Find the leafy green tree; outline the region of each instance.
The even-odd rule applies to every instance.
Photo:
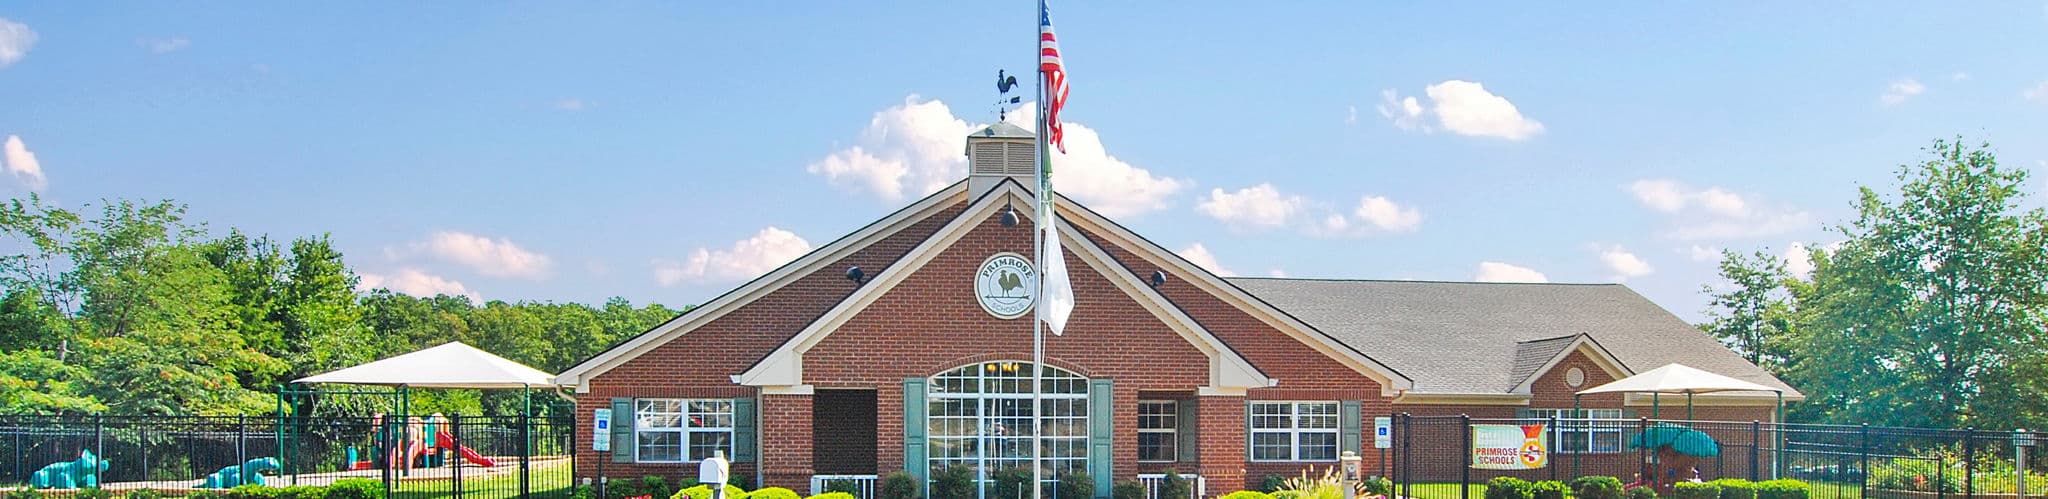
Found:
[[[1774,371],[1781,371],[1791,360],[1794,346],[1791,335],[1792,316],[1789,292],[1785,285],[1791,278],[1783,261],[1761,250],[1747,256],[1724,249],[1719,274],[1730,286],[1720,291],[1709,285],[1703,288],[1710,297],[1709,322],[1701,328],[1754,363]]]

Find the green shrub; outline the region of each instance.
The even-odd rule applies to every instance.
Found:
[[[882,479],[877,492],[881,499],[918,499],[921,495],[922,487],[917,477],[905,471],[895,471],[885,475]]]
[[[1146,490],[1144,485],[1139,482],[1127,480],[1125,481],[1120,481],[1114,484],[1111,495],[1113,499],[1145,499]]]
[[[1084,472],[1077,472],[1058,476],[1058,490],[1055,499],[1092,499],[1095,493],[1094,480],[1090,475]]]
[[[1535,499],[1565,499],[1569,489],[1563,482],[1554,480],[1544,480],[1533,483],[1534,495]]]
[[[640,489],[644,495],[649,495],[656,498],[665,497],[671,497],[676,490],[672,488],[668,481],[665,477],[653,475],[640,477]]]
[[[1159,487],[1159,498],[1164,499],[1179,499],[1191,497],[1193,483],[1174,469],[1167,469]]]
[[[1798,480],[1788,479],[1780,479],[1760,482],[1755,483],[1755,490],[1757,499],[1809,499],[1809,489],[1807,484]]]
[[[5,499],[41,499],[44,495],[37,490],[27,487],[20,488],[8,491],[5,495]]]
[[[857,497],[854,493],[846,492],[831,491],[820,494],[811,496],[805,499],[857,499]]]
[[[326,494],[326,499],[385,499],[385,488],[383,483],[377,480],[366,478],[344,478],[336,481],[329,485]]]
[[[995,498],[1013,499],[1031,496],[1028,486],[1033,480],[1031,469],[1024,467],[1010,467],[994,471],[991,475],[993,488],[991,496]]]
[[[1640,486],[1627,489],[1625,492],[1626,499],[1658,499],[1659,496],[1654,488],[1646,486]]]
[[[932,480],[929,491],[931,499],[975,499],[979,494],[978,488],[975,482],[975,471],[967,466],[949,466],[932,472]]]
[[[852,496],[857,496],[860,492],[861,487],[857,481],[853,480],[828,480],[825,487],[826,493],[843,493]],[[826,494],[818,494],[821,496]]]
[[[220,499],[224,497],[221,493],[211,490],[206,490],[202,489],[193,491],[185,496],[188,499]]]
[[[572,488],[570,499],[596,499],[595,487],[588,485],[577,485]],[[330,491],[330,498],[332,498],[333,491]]]
[[[1263,492],[1255,491],[1240,490],[1223,495],[1218,499],[1272,499],[1273,496]]]
[[[168,496],[161,491],[150,489],[139,489],[131,491],[124,495],[124,499],[163,499]]]
[[[1487,482],[1484,494],[1484,499],[1533,499],[1535,490],[1533,484],[1525,480],[1515,477],[1503,476],[1491,479]]]
[[[1868,484],[1871,488],[1911,491],[1961,493],[1963,488],[1960,473],[1955,468],[1959,463],[1944,463],[1945,459],[1938,456],[1933,458],[1894,458],[1882,463],[1874,463],[1868,475]]]
[[[1623,484],[1618,478],[1607,476],[1587,476],[1574,479],[1570,483],[1573,495],[1576,499],[1623,499]]]
[[[671,499],[710,499],[712,494],[709,486],[701,484],[678,491],[673,495]],[[723,489],[724,499],[745,499],[749,494],[738,487],[731,485],[725,485]],[[629,496],[613,496],[617,497],[631,497]]]
[[[1678,499],[1720,499],[1720,486],[1712,483],[1678,482],[1673,485],[1673,498]]]
[[[112,499],[112,493],[106,490],[97,488],[79,489],[77,492],[71,495],[72,498],[79,499]]]
[[[1755,499],[1755,492],[1753,483],[1747,480],[1736,478],[1724,478],[1708,482],[1719,487],[1719,499]]]
[[[324,487],[305,485],[307,486],[293,486],[278,488],[275,497],[278,499],[325,499],[327,489]]]
[[[767,487],[746,493],[748,499],[802,499],[801,495],[789,489],[780,487]]]
[[[1279,490],[1268,494],[1274,499],[1315,499],[1314,497],[1301,491],[1291,490]]]
[[[279,490],[265,486],[250,484],[245,484],[227,490],[222,495],[228,499],[273,499],[277,498]]]
[[[1287,478],[1279,475],[1265,475],[1260,482],[1259,491],[1268,493],[1269,494],[1286,489],[1286,484]]]
[[[635,497],[649,495],[645,489],[642,480],[627,478],[619,478],[617,479],[608,479],[605,484],[605,496],[615,498]]]
[[[1394,484],[1389,478],[1383,477],[1374,477],[1363,481],[1364,492],[1369,495],[1375,495],[1385,497],[1392,497],[1394,489]]]

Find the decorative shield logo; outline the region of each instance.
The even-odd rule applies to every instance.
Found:
[[[1029,260],[1015,253],[999,253],[985,260],[976,273],[974,289],[979,303],[990,315],[1004,319],[1012,319],[1024,316],[1034,304],[1038,277]]]

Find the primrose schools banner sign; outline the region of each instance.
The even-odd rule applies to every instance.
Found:
[[[1548,433],[1545,425],[1521,425],[1477,424],[1470,427],[1472,447],[1470,467],[1474,469],[1507,470],[1524,470],[1545,468],[1548,464]]]

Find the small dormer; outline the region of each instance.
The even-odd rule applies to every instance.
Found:
[[[1006,178],[1014,178],[1027,187],[1035,187],[1037,170],[1036,137],[1030,131],[1006,122],[997,122],[969,135],[966,142],[966,151],[969,161],[969,190],[976,196],[986,192]]]

